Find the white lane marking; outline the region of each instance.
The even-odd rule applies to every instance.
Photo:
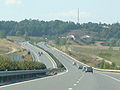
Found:
[[[41,49],[39,47],[41,46],[37,44],[37,46],[40,46],[38,47],[37,47],[29,43],[31,45],[38,50],[44,51],[44,53],[46,53],[46,55],[49,59],[53,66],[53,68],[57,68],[57,64],[56,63],[48,53]]]
[[[53,49],[63,54],[72,59],[73,62],[73,60],[83,65],[88,66],[88,65],[83,63],[76,59],[72,57],[66,53],[65,53],[62,51],[61,51],[58,49],[54,47],[52,47]]]
[[[57,64],[56,63],[50,55],[48,55],[48,53],[41,49],[37,47],[35,48],[38,49],[39,49],[45,52],[47,57],[48,57],[53,66],[53,68],[57,68]],[[38,46],[40,47],[39,44]]]
[[[78,83],[79,83],[79,81],[75,82]]]
[[[79,83],[81,81],[84,76],[84,75],[83,73],[79,80]]]
[[[3,88],[13,86],[23,84],[31,82],[36,81],[47,79],[56,77],[62,75],[66,74],[67,72],[68,74],[68,70],[65,71],[65,72],[58,74],[54,76],[52,76],[41,78],[32,80],[20,82],[13,84],[2,86],[0,86],[0,88]]]
[[[68,90],[73,90],[73,88],[68,88]]]
[[[80,79],[78,79],[78,81],[73,85],[75,86],[81,81],[84,76],[82,73],[82,77],[81,75]]]
[[[48,57],[53,66],[53,68],[57,68],[57,64],[56,63],[51,56],[49,56],[46,52],[46,54]]]
[[[57,68],[57,64],[55,62],[52,58],[52,57],[47,54],[49,53],[47,53],[43,50],[29,43],[26,43],[29,45],[35,49],[36,49],[36,51],[40,50],[45,52],[47,57],[48,57],[53,66],[53,68]],[[39,61],[39,57],[35,51],[30,48],[28,49],[30,50],[35,53],[33,54],[35,55],[37,60]]]
[[[108,75],[100,73],[97,73],[102,75],[108,77],[116,81],[120,82],[120,80]]]
[[[75,87],[77,84],[74,84]]]

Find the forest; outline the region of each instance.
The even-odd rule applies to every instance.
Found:
[[[116,22],[118,23],[109,24],[98,22],[100,23],[94,23],[90,22],[86,23],[79,24],[81,23],[76,23],[69,21],[63,21],[59,20],[49,21],[43,21],[31,19],[26,19],[18,22],[16,21],[0,21],[0,38],[3,38],[7,36],[41,36],[39,37],[46,36],[57,36],[69,33],[70,32],[75,30],[88,32],[88,34],[92,32],[93,33],[94,33],[92,37],[89,39],[89,43],[88,44],[94,43],[96,41],[102,41],[107,42],[103,44],[105,45],[114,46],[120,46],[120,23]]]

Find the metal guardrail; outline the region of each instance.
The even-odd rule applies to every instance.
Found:
[[[33,74],[40,73],[38,74],[42,73],[40,74],[45,73],[52,71],[50,69],[46,69],[44,70],[24,70],[10,71],[0,71],[0,76],[9,76],[18,75],[22,75],[25,74],[23,75],[28,74]]]
[[[20,82],[33,79],[40,78],[48,76],[50,76],[46,74],[48,73],[53,69],[45,69],[43,70],[24,70],[10,71],[0,71],[0,86],[9,84],[13,83]]]
[[[47,73],[56,71],[61,72],[63,70],[59,68],[48,68],[50,69],[38,70],[24,70],[10,71],[0,71],[0,77],[3,76],[8,76],[21,75],[34,74],[44,74],[45,73],[46,74]]]

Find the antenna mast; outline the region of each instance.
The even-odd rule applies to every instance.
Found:
[[[77,18],[79,24],[79,7],[78,9],[78,17]]]

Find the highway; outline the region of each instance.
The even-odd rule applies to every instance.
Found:
[[[20,44],[22,45],[29,51],[30,51],[33,57],[34,61],[38,61],[44,63],[45,64],[47,68],[57,68],[57,66],[53,59],[44,51],[42,49],[38,48],[37,47],[32,45],[27,42],[24,42]],[[39,52],[42,52],[44,54],[39,55]]]
[[[72,64],[73,60],[69,57],[58,51],[49,46],[44,43],[37,44],[46,50],[47,50],[56,56],[60,61],[67,69],[67,71],[54,76],[47,77],[24,82],[10,85],[5,86],[1,86],[0,89],[1,90],[120,90],[120,78],[118,78],[120,74],[114,74],[108,73],[94,72],[93,74],[91,73],[85,73],[80,70],[78,70],[77,66],[73,66]],[[28,46],[28,44],[25,44],[25,46],[29,47],[31,50],[36,51],[35,47]]]

